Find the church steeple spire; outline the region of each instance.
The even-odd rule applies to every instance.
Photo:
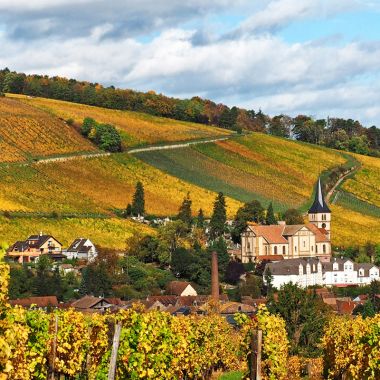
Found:
[[[316,187],[315,195],[315,199],[311,207],[308,212],[310,213],[308,214],[327,213],[331,213],[331,212],[324,199],[324,198],[322,190],[320,177],[319,176],[318,181]]]

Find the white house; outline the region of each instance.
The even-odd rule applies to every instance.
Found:
[[[355,263],[351,260],[347,259],[334,259],[329,263],[323,263],[324,282],[326,286],[335,286],[358,285],[366,285],[371,283],[371,281],[380,279],[379,272],[379,268],[373,264],[365,263]]]
[[[331,256],[330,226],[331,222],[331,212],[326,203],[322,193],[320,180],[318,180],[315,199],[313,204],[308,212],[309,223],[300,225],[286,225],[285,222],[281,222],[277,225],[258,225],[254,223],[248,223],[247,227],[241,235],[241,250],[240,259],[242,263],[246,263],[265,260],[276,260],[280,257],[285,259],[306,258],[318,257],[322,261],[329,261]]]
[[[268,263],[265,268],[264,275],[264,282],[265,280],[265,275],[269,273],[273,276],[272,286],[278,289],[283,285],[291,282],[302,287],[306,287],[316,285],[323,285],[323,280],[322,263],[316,258],[302,258],[298,259],[284,260],[276,262]]]
[[[365,263],[361,264],[355,263],[351,260],[347,259],[334,259],[328,263],[322,262],[316,258],[303,258],[301,259],[292,259],[269,263],[265,266],[264,277],[269,271],[273,277],[272,285],[276,288],[280,288],[283,285],[291,282],[297,284],[302,287],[313,286],[311,285],[332,286],[368,285],[374,280],[380,280],[380,269],[373,264],[369,264]]]
[[[76,259],[85,260],[89,262],[94,261],[97,256],[97,251],[95,246],[89,239],[83,238],[76,238],[70,246],[64,253],[68,259]]]

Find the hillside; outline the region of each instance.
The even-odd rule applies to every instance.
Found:
[[[138,158],[168,173],[195,184],[216,191],[222,191],[233,198],[244,202],[254,199],[258,199],[266,205],[273,200],[276,211],[282,211],[291,207],[298,208],[309,201],[315,183],[320,172],[331,169],[345,162],[344,157],[338,152],[323,148],[279,138],[263,134],[256,133],[248,136],[240,137],[214,143],[204,144],[182,149],[150,152],[143,152],[135,154]]]
[[[81,124],[85,117],[91,117],[99,122],[113,124],[121,131],[123,142],[125,148],[157,143],[183,141],[228,135],[232,133],[223,129],[205,125],[159,117],[137,112],[116,110],[85,105],[81,104],[43,98],[28,97],[17,95],[10,95],[25,103],[52,114],[64,120],[73,119],[77,124]]]
[[[310,202],[314,185],[320,172],[326,172],[346,163],[347,157],[338,151],[255,132],[247,136],[230,136],[228,140],[194,145],[184,148],[140,152],[135,154],[121,153],[87,159],[75,157],[86,152],[97,153],[96,149],[74,129],[60,119],[74,118],[79,124],[83,117],[90,116],[101,122],[112,123],[123,132],[125,146],[133,146],[189,140],[226,135],[226,131],[211,127],[165,119],[132,112],[111,110],[54,100],[11,96],[13,98],[0,98],[0,143],[4,147],[0,152],[0,172],[2,179],[0,186],[0,211],[10,212],[12,219],[2,219],[2,239],[7,242],[23,237],[36,229],[57,234],[68,241],[79,235],[95,236],[98,244],[120,249],[126,237],[143,227],[115,218],[115,213],[131,202],[135,184],[139,179],[145,186],[147,212],[158,216],[175,215],[188,191],[192,197],[194,214],[201,207],[209,217],[217,191],[223,191],[227,196],[228,215],[231,219],[242,202],[258,199],[265,207],[272,201],[277,212],[293,207],[305,211]],[[356,155],[362,165],[361,169],[342,185],[345,197],[338,198],[333,210],[332,237],[335,245],[364,244],[367,240],[380,241],[376,227],[379,220],[378,213],[379,159]],[[70,161],[34,162],[35,158],[72,156]],[[370,212],[361,203],[371,207]]]
[[[83,152],[91,152],[96,150],[94,146],[87,140],[82,137],[76,130],[60,120],[52,117],[48,114],[36,108],[13,99],[0,97],[0,162],[5,162],[26,161],[41,157],[60,155],[64,155]]]

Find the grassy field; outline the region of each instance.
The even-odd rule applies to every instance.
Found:
[[[60,120],[36,108],[23,103],[17,100],[3,97],[0,97],[0,162],[5,163],[20,161],[25,161],[40,157],[55,155],[62,155],[80,152],[86,152],[95,151],[96,149],[90,142],[82,137],[77,131]]]
[[[266,205],[272,200],[277,211],[282,211],[290,207],[297,208],[309,200],[320,171],[330,169],[346,161],[341,154],[328,149],[256,133],[251,135],[218,142],[199,145],[190,148],[162,151],[136,153],[136,157],[170,174],[197,185],[215,191],[222,191],[229,196],[240,201],[249,201],[253,199],[258,199]]]
[[[166,142],[182,141],[227,135],[231,132],[219,128],[193,123],[174,120],[136,112],[115,110],[50,99],[42,98],[33,98],[17,95],[17,97],[21,101],[48,112],[65,120],[72,119],[77,123],[81,124],[85,117],[91,117],[99,122],[112,124],[121,131],[124,147],[129,147]]]
[[[114,218],[106,219],[93,219],[89,218],[85,219],[75,218],[50,219],[46,218],[10,218],[0,217],[0,243],[12,244],[17,240],[26,239],[29,235],[41,232],[54,235],[66,248],[76,237],[86,237],[91,239],[95,245],[120,250],[125,250],[125,240],[134,234],[138,231],[142,233],[153,233],[153,230],[148,226],[128,220]]]
[[[78,213],[108,213],[114,209],[123,209],[131,202],[136,182],[141,180],[145,188],[146,208],[148,213],[159,215],[175,215],[184,197],[189,191],[193,201],[193,209],[196,213],[199,208],[203,208],[206,214],[210,216],[216,193],[185,182],[144,163],[127,154],[123,153],[105,157],[38,164],[23,166],[0,167],[0,174],[2,178],[0,185],[0,210],[17,211],[39,212]],[[234,215],[240,203],[228,198],[229,216]]]
[[[355,195],[355,197],[373,205],[380,207],[380,158],[371,157],[359,155],[355,155],[362,165],[361,169],[351,178],[346,181],[343,186],[343,189]]]

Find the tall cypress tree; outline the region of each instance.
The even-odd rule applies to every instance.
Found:
[[[272,225],[277,224],[277,220],[274,214],[274,212],[272,202],[271,202],[268,207],[266,214],[266,217],[265,221],[266,225]]]
[[[198,213],[197,222],[197,227],[200,228],[204,228],[205,221],[204,214],[202,208],[200,208]]]
[[[184,199],[179,209],[179,212],[177,216],[179,220],[181,220],[190,228],[192,224],[192,213],[191,208],[192,202],[190,198],[190,194],[188,192],[187,195]]]
[[[226,216],[226,205],[225,198],[222,192],[219,192],[214,203],[213,212],[210,222],[210,238],[213,240],[223,235],[225,230]]]
[[[144,215],[145,211],[145,202],[144,189],[143,185],[139,180],[136,185],[135,193],[134,194],[132,204],[132,211],[134,215]]]

